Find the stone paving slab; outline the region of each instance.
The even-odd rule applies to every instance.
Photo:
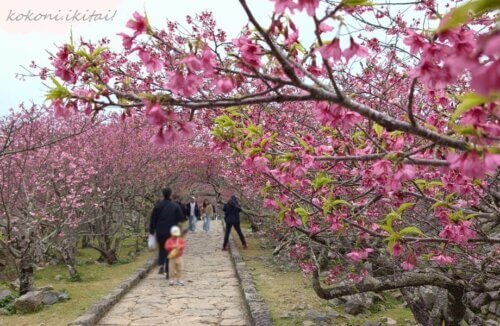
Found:
[[[150,274],[120,300],[101,320],[98,325],[194,325],[250,325],[247,318],[239,283],[233,267],[229,253],[221,250],[223,237],[223,231],[221,223],[213,222],[209,234],[199,231],[186,235],[187,246],[184,255],[184,276],[185,286],[169,286],[165,276],[157,273],[155,268]],[[198,222],[197,230],[201,230],[201,222]]]

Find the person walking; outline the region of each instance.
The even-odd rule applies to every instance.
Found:
[[[242,243],[244,248],[247,249],[248,247],[244,236],[241,230],[240,225],[240,218],[239,213],[240,215],[241,210],[240,206],[235,195],[232,195],[229,201],[224,205],[223,210],[225,214],[226,229],[225,232],[223,246],[222,250],[227,250],[227,246],[232,227],[234,227],[237,232]]]
[[[165,248],[169,253],[169,272],[171,279],[168,283],[172,286],[175,285],[179,285],[183,286],[185,284],[182,280],[183,260],[182,256],[186,245],[184,240],[181,236],[181,231],[179,227],[173,226],[170,231],[171,237],[167,240],[165,244]]]
[[[201,216],[199,208],[197,202],[196,204],[196,199],[194,196],[192,198],[191,196],[191,200],[187,205],[186,209],[189,215],[189,228],[192,232],[196,232],[196,225],[197,219]]]
[[[149,229],[149,234],[156,236],[159,251],[158,256],[158,266],[160,266],[159,273],[161,274],[166,273],[167,280],[169,276],[168,271],[168,261],[167,254],[164,247],[167,240],[170,236],[170,231],[173,226],[177,225],[184,220],[184,215],[180,206],[175,202],[171,200],[172,191],[169,187],[162,190],[164,199],[157,202],[154,207],[151,215]]]
[[[214,212],[213,206],[211,205],[207,199],[206,198],[203,202],[202,207],[203,229],[207,234],[209,232],[210,228],[210,222],[213,216]]]
[[[188,227],[186,227],[187,217],[186,205],[183,204],[180,199],[179,195],[178,195],[175,193],[173,193],[172,196],[172,200],[178,204],[181,208],[183,216],[182,221],[178,226],[179,226],[182,231],[182,233],[183,235],[188,232]]]

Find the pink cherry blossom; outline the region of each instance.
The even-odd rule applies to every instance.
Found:
[[[263,206],[266,208],[271,208],[278,209],[278,206],[275,200],[273,199],[266,198],[263,202]]]
[[[133,19],[129,20],[126,25],[128,27],[134,30],[135,30],[135,35],[141,34],[146,32],[147,30],[147,22],[145,17],[141,15],[140,15],[137,11],[133,13]]]
[[[292,14],[297,7],[297,4],[293,1],[295,0],[270,0],[272,1],[276,2],[275,3],[274,11],[278,14],[284,13],[283,12],[287,9],[289,9]]]
[[[352,251],[346,254],[346,256],[350,258],[353,261],[359,261],[368,258],[368,255],[372,252],[374,252],[375,251],[371,248],[366,248],[362,249],[355,249]]]
[[[409,261],[407,260],[406,260],[401,263],[401,265],[402,269],[407,271],[412,270],[415,268],[415,265]]]
[[[255,44],[249,39],[244,36],[237,39],[233,39],[233,44],[239,48],[243,61],[251,66],[256,67],[256,68],[260,67],[260,58],[261,50],[259,46]]]
[[[442,265],[448,265],[454,263],[455,259],[453,257],[441,254],[430,257],[430,260],[434,261],[439,264]]]
[[[426,43],[427,45],[427,40],[422,36],[418,34],[414,31],[408,28],[407,32],[408,36],[403,40],[404,44],[410,46],[410,53],[412,54],[416,54]]]
[[[234,88],[233,82],[231,78],[229,77],[222,77],[217,80],[215,90],[216,94],[225,94],[231,92]]]
[[[189,97],[193,95],[198,92],[197,88],[201,81],[201,77],[193,74],[188,74],[185,77],[181,72],[177,71],[172,71],[167,73],[168,81],[165,86],[165,87],[169,89],[173,92],[184,96]]]
[[[481,157],[476,151],[471,151],[460,155],[450,152],[448,155],[447,159],[450,164],[450,169],[457,169],[463,173],[466,176],[473,178],[478,178],[483,177],[485,173],[493,171],[500,165],[500,159],[498,154],[492,154],[486,151]]]
[[[398,242],[395,242],[392,249],[392,255],[396,257],[400,256],[404,251],[404,247]]]
[[[391,174],[392,169],[392,165],[390,161],[386,160],[380,160],[373,164],[373,165],[371,173],[374,175],[379,177],[382,176]]]
[[[487,96],[496,91],[498,92],[500,89],[500,59],[496,59],[491,63],[484,65],[480,67],[475,70],[471,71],[472,80],[471,81],[471,86],[479,93],[485,96]]]
[[[321,33],[323,33],[332,31],[335,28],[323,22],[321,24],[320,22],[319,29]]]
[[[471,229],[471,221],[460,221],[456,223],[449,223],[439,234],[440,237],[447,239],[459,244],[463,244],[467,243],[469,239],[473,238],[477,235],[475,231]]]
[[[309,16],[314,16],[316,8],[319,6],[319,0],[298,0],[297,8],[298,8],[301,12],[304,8]]]
[[[288,213],[285,215],[284,222],[290,227],[297,227],[302,225],[302,222],[300,218],[298,218],[292,214]]]
[[[205,46],[202,53],[201,60],[203,67],[206,72],[211,73],[216,63],[215,58],[216,60],[216,54],[207,46]]]
[[[139,56],[142,61],[146,67],[146,68],[149,73],[153,73],[161,69],[163,65],[162,64],[159,58],[155,55],[148,51],[142,49],[140,50],[139,51]]]
[[[118,33],[117,35],[121,36],[122,38],[122,44],[125,49],[129,50],[132,48],[133,42],[135,38],[135,36],[130,36],[124,33]]]
[[[343,51],[343,55],[347,62],[355,55],[362,58],[362,57],[366,57],[368,55],[368,51],[365,47],[360,45],[356,43],[352,37],[350,37],[350,44],[349,48]]]
[[[180,62],[186,64],[187,68],[195,72],[203,70],[203,62],[199,59],[193,54],[191,54]]]
[[[158,132],[152,137],[150,141],[155,145],[160,146],[164,146],[168,143],[163,132],[163,128],[160,128]]]
[[[338,61],[341,59],[342,53],[341,49],[340,48],[340,42],[338,38],[334,38],[331,42],[320,47],[318,50],[324,59],[328,59],[333,58],[334,61]]]
[[[153,125],[157,125],[160,126],[164,124],[167,120],[167,118],[161,106],[157,103],[156,103],[151,105],[151,106],[146,108],[146,115],[149,123]]]

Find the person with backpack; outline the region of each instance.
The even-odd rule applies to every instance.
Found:
[[[235,195],[232,195],[229,201],[224,205],[223,210],[225,214],[226,229],[224,239],[223,246],[222,250],[227,250],[227,246],[232,227],[234,227],[237,232],[242,243],[244,248],[247,249],[248,247],[244,236],[241,230],[240,225],[240,218],[239,213],[240,215],[241,210],[240,206]]]
[[[184,221],[185,219],[182,209],[176,202],[171,200],[172,191],[169,187],[162,190],[164,199],[157,202],[154,207],[151,215],[149,229],[149,233],[155,236],[158,244],[158,266],[160,266],[159,273],[161,274],[166,273],[166,278],[169,279],[167,253],[165,249],[165,243],[171,235],[171,228]]]

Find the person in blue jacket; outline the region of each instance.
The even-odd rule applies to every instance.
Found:
[[[232,195],[229,201],[224,205],[223,210],[225,214],[226,229],[224,239],[223,246],[222,250],[227,250],[227,246],[232,226],[237,232],[242,243],[244,248],[248,248],[245,238],[241,230],[240,225],[240,216],[241,208],[235,195]]]

